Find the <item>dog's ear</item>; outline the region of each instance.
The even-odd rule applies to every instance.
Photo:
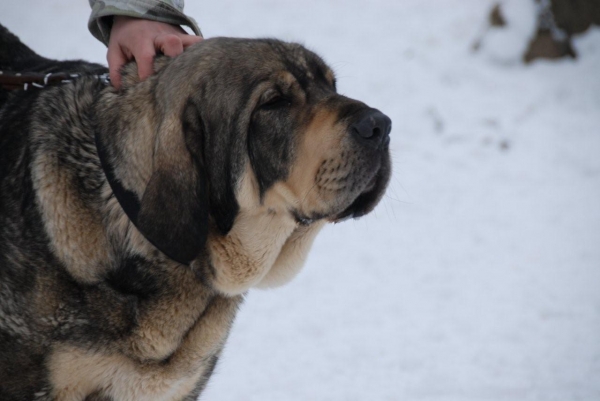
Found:
[[[193,105],[187,104],[180,119],[167,119],[162,121],[157,138],[154,166],[154,171],[142,197],[137,224],[139,230],[145,235],[147,239],[168,256],[181,263],[188,264],[203,251],[208,233],[209,209],[208,186],[203,154],[204,131],[202,123]]]
[[[237,119],[221,114],[226,107],[202,107],[202,104],[209,104],[210,100],[196,98],[192,96],[186,102],[182,119],[186,145],[191,155],[200,162],[199,167],[204,173],[204,181],[206,186],[207,202],[209,213],[210,225],[215,228],[220,235],[226,235],[231,229],[239,210],[239,206],[235,192],[235,186],[240,173],[240,162],[242,158],[239,147],[243,146],[244,141],[236,141],[237,135],[231,121]],[[207,89],[203,89],[205,93],[210,93]],[[206,124],[210,120],[213,124]]]
[[[224,236],[230,231],[239,212],[239,205],[236,195],[236,185],[243,172],[244,164],[245,141],[239,133],[240,129],[237,123],[242,117],[229,109],[234,107],[224,102],[220,104],[216,103],[219,99],[214,99],[211,107],[202,108],[202,117],[197,119],[207,123],[203,125],[206,136],[204,150],[205,160],[210,167],[207,171],[211,223],[220,235]],[[194,110],[198,111],[202,107],[195,107]],[[203,102],[210,102],[205,98]]]

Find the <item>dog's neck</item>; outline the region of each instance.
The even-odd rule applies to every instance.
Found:
[[[122,77],[122,88],[118,91],[112,88],[105,91],[100,98],[97,109],[97,129],[95,133],[95,141],[100,162],[110,188],[123,212],[131,223],[139,229],[139,217],[143,195],[152,176],[158,124],[155,105],[147,100],[154,98],[154,89],[157,77],[153,76],[143,82],[139,81],[136,64],[130,63],[124,70]],[[180,263],[187,264],[143,234],[143,230],[137,230],[150,243],[170,258]],[[142,241],[135,238],[128,238],[129,246],[139,247]],[[166,64],[165,59],[160,59],[156,71]]]

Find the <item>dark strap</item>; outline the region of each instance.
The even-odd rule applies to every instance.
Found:
[[[149,238],[139,226],[138,217],[141,208],[141,204],[137,195],[133,192],[125,188],[115,174],[114,169],[110,162],[107,149],[101,138],[100,134],[96,132],[95,137],[95,141],[100,163],[112,192],[123,210],[131,222],[146,239],[155,247],[171,259],[183,265],[189,265],[190,261],[180,259],[169,252],[164,250],[159,244]]]

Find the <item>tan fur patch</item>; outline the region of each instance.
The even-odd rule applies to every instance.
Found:
[[[120,347],[123,352],[136,360],[145,361],[156,361],[164,359],[173,353],[180,345],[183,337],[194,324],[205,308],[210,304],[212,295],[207,291],[200,291],[197,279],[192,269],[184,269],[174,265],[166,279],[169,283],[164,283],[166,288],[175,288],[174,293],[166,293],[155,301],[147,304],[140,311],[135,329],[131,335],[121,342]]]
[[[210,364],[210,358],[220,350],[226,338],[240,298],[217,297],[212,301],[199,321],[186,336],[181,345],[167,361],[140,364],[122,355],[88,351],[73,346],[61,345],[55,347],[48,363],[48,369],[51,373],[51,381],[54,391],[53,395],[57,401],[78,401],[95,392],[102,392],[115,400],[130,401],[155,401],[180,400],[191,391]]]
[[[330,206],[332,199],[318,190],[315,179],[320,168],[327,160],[340,158],[341,141],[345,133],[342,128],[337,126],[337,115],[326,109],[318,110],[303,136],[298,154],[291,171],[287,184],[299,201],[297,208],[300,212],[308,216],[315,212],[324,211]]]
[[[168,116],[168,118],[160,124],[159,134],[155,145],[157,149],[155,154],[154,165],[154,170],[164,169],[171,171],[173,176],[184,175],[188,175],[195,170],[189,153],[186,149],[185,141],[181,129],[181,121],[180,117],[181,111],[177,110],[177,114]]]
[[[296,79],[293,74],[288,71],[280,71],[277,76],[277,79],[282,88],[284,92],[293,92],[295,97],[300,100],[303,105],[306,101],[306,93],[302,89],[300,85]]]
[[[146,100],[152,94],[141,90],[146,86],[141,85],[131,90],[135,93],[131,102],[122,102],[122,111],[123,115],[137,116],[134,124],[124,127],[124,132],[120,132],[116,140],[119,144],[120,152],[127,157],[121,157],[121,163],[114,165],[116,175],[121,178],[125,187],[132,190],[141,196],[153,172],[153,166],[152,162],[156,144],[156,127],[158,123],[155,119],[155,112],[151,103]]]
[[[243,293],[262,279],[273,265],[279,254],[284,243],[296,228],[297,224],[286,209],[285,194],[277,184],[265,196],[265,201],[261,205],[256,179],[248,164],[245,174],[240,183],[237,196],[240,205],[240,209],[232,229],[226,236],[222,237],[215,233],[209,234],[208,246],[215,272],[214,285],[217,290],[223,293],[233,295]]]
[[[46,224],[46,231],[50,239],[55,253],[61,260],[72,275],[81,282],[90,283],[97,281],[102,271],[101,267],[109,260],[108,243],[105,231],[99,215],[95,214],[85,206],[74,184],[75,177],[71,175],[69,170],[65,170],[58,165],[56,154],[51,151],[41,153],[35,160],[33,168],[33,179],[37,194],[37,199]]]
[[[297,227],[284,244],[276,260],[270,270],[264,277],[255,287],[260,288],[268,288],[280,286],[286,284],[294,278],[303,266],[314,240],[326,222],[323,219],[308,226],[301,226]]]

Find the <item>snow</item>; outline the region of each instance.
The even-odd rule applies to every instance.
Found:
[[[222,0],[214,2],[188,2],[186,12],[196,18],[206,36],[276,37],[301,42],[323,56],[337,72],[339,91],[382,110],[393,119],[392,145],[394,172],[386,198],[373,214],[362,219],[329,227],[318,238],[305,268],[291,284],[276,290],[251,290],[239,314],[224,353],[202,400],[292,400],[597,401],[600,395],[600,28],[575,39],[578,60],[537,61],[527,67],[519,62],[520,53],[533,28],[530,18],[535,12],[529,1],[506,0],[507,30],[484,29],[493,0],[316,1]],[[88,4],[83,0],[26,0],[0,3],[1,21],[41,54],[57,58],[81,58],[104,63],[105,49],[87,33]],[[471,46],[480,39],[481,47],[476,53]]]
[[[490,60],[498,63],[511,64],[516,64],[521,62],[522,56],[525,52],[530,40],[534,33],[536,28],[536,18],[539,6],[532,1],[514,0],[505,0],[501,2],[501,14],[507,23],[508,29],[499,29],[491,27],[487,22],[487,19],[481,21],[485,38],[482,42],[480,51]]]

